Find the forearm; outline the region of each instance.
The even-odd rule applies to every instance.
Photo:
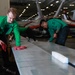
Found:
[[[21,44],[21,40],[20,33],[17,28],[16,30],[15,28],[14,33],[16,46],[20,46]]]
[[[21,41],[20,34],[17,34],[16,36],[15,34],[16,46],[20,46],[21,45]]]

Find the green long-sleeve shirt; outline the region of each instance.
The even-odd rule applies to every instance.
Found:
[[[19,27],[19,32],[21,33],[25,32],[28,28],[29,27]]]
[[[64,22],[62,20],[53,18],[54,19],[51,19],[47,21],[48,25],[48,30],[51,36],[49,40],[50,42],[53,41],[54,38],[53,37],[55,32],[58,31],[64,27],[68,25]]]
[[[0,34],[4,33],[3,32],[7,34],[5,35],[11,34],[9,33],[13,32],[15,36],[16,46],[20,46],[21,44],[20,39],[20,35],[18,25],[19,24],[15,21],[12,22],[14,23],[8,23],[7,20],[7,16],[0,16]]]

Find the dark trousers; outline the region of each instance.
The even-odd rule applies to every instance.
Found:
[[[35,42],[36,41],[35,32],[36,31],[34,31],[30,28],[27,29],[27,30],[21,33],[21,36],[26,37],[26,36],[30,38],[28,39],[32,38]]]
[[[6,48],[6,53],[3,49],[2,51],[1,49],[2,55],[4,66],[8,66],[9,64],[9,59],[8,54],[8,50]],[[6,38],[5,34],[0,34],[0,40],[2,40],[7,46],[7,36]],[[1,46],[0,47],[2,50]]]
[[[55,43],[61,45],[65,46],[65,44],[69,31],[69,27],[67,26],[63,27],[65,28],[60,29],[59,33],[57,34],[57,38]]]

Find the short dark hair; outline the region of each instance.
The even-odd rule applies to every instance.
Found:
[[[47,22],[47,21],[43,19],[40,21],[40,25],[39,29],[41,32],[43,29],[43,27],[41,25],[43,22]]]
[[[48,22],[45,20],[43,18],[40,22],[40,27],[43,22]]]

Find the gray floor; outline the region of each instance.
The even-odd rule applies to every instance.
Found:
[[[66,47],[68,47],[74,49],[75,49],[75,38],[68,38],[66,42]],[[44,41],[48,41],[48,39],[38,39],[39,45],[40,43],[40,42]],[[0,56],[0,63],[2,63],[2,58]],[[0,75],[5,75],[7,75],[3,73],[3,74],[0,73]]]
[[[20,75],[75,75],[74,71],[75,73],[75,68],[67,64],[63,64],[53,58],[52,57],[51,53],[47,52],[47,50],[50,51],[54,51],[52,50],[58,51],[62,51],[60,52],[67,54],[65,55],[70,55],[70,59],[71,58],[73,53],[75,56],[74,52],[75,54],[75,52],[74,50],[72,54],[70,53],[72,50],[73,49],[69,48],[57,45],[53,43],[46,42],[42,41],[44,42],[39,41],[31,43],[32,42],[28,42],[28,41],[23,39],[21,42],[22,42],[22,45],[26,45],[28,47],[27,49],[16,51],[18,50],[14,50],[14,48],[12,49],[15,59],[16,63],[20,73]],[[40,47],[37,46],[40,45]],[[14,47],[14,42],[13,45]]]
[[[58,52],[69,58],[70,62],[75,65],[75,49],[74,44],[75,44],[74,40],[75,40],[74,38],[69,38],[71,39],[67,39],[66,44],[66,46],[56,45],[58,44],[51,43],[46,40],[41,41],[37,42],[34,42],[34,44],[35,44],[44,50],[51,54],[53,50],[54,51]]]

